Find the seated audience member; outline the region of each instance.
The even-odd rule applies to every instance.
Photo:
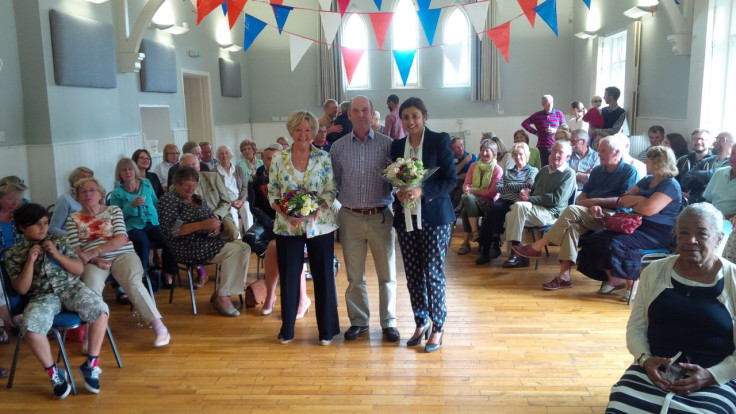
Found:
[[[723,249],[722,257],[726,259],[732,263],[736,263],[736,232],[732,231],[725,244],[724,251]],[[736,218],[731,217],[730,222],[732,229],[736,223]]]
[[[606,413],[732,413],[736,404],[736,366],[733,361],[736,344],[733,332],[736,304],[736,266],[715,254],[715,249],[723,237],[719,225],[722,215],[708,203],[698,203],[685,208],[676,219],[675,230],[679,254],[652,263],[642,272],[638,296],[633,305],[626,332],[627,348],[636,360],[612,388]]]
[[[700,161],[706,157],[711,155],[710,148],[713,143],[713,139],[709,131],[705,129],[695,129],[691,135],[692,150],[688,155],[680,157],[677,161],[676,164],[678,171],[677,179],[678,183],[690,169]]]
[[[706,199],[703,198],[703,192],[717,169],[729,166],[729,160],[734,142],[733,136],[727,132],[722,132],[716,138],[713,149],[713,155],[706,157],[690,168],[690,170],[681,177],[680,182],[683,195],[683,204],[702,202]]]
[[[622,158],[626,163],[632,165],[636,169],[637,173],[637,180],[643,179],[648,174],[647,167],[644,162],[632,157],[630,153],[630,140],[627,136],[622,133],[610,135],[611,136],[615,136],[619,140],[623,142],[626,148]],[[601,138],[609,135],[604,135]]]
[[[197,142],[193,141],[187,141],[183,146],[181,151],[185,154],[191,154],[195,155],[199,163],[200,167],[200,171],[206,172],[210,171],[208,165],[201,161],[202,156],[202,152],[201,148]],[[170,167],[167,176],[167,188],[170,188],[173,182],[173,177],[176,172],[179,168],[180,162],[178,162]]]
[[[457,177],[457,185],[450,193],[452,204],[459,213],[461,207],[460,203],[463,192],[463,187],[466,175],[469,169],[471,164],[477,162],[477,156],[466,151],[464,141],[462,138],[456,137],[452,137],[451,144]]]
[[[96,293],[101,296],[106,280],[111,274],[127,293],[134,308],[141,316],[147,325],[153,328],[155,336],[154,347],[161,347],[169,344],[170,336],[152,299],[142,282],[144,271],[140,260],[136,254],[132,243],[128,238],[122,211],[116,206],[105,206],[103,202],[105,198],[105,190],[96,178],[79,179],[75,184],[75,194],[82,207],[79,211],[71,214],[67,220],[67,237],[76,254],[85,266],[81,276],[82,281]]]
[[[634,187],[619,198],[616,207],[627,208],[642,216],[642,224],[631,234],[618,233],[605,229],[599,230],[581,239],[580,244],[581,250],[578,256],[578,270],[585,275],[602,282],[598,294],[606,294],[628,286],[627,295],[630,295],[631,283],[638,278],[644,250],[668,248],[672,240],[672,226],[680,208],[680,185],[674,178],[677,172],[673,151],[660,145],[649,149],[647,153],[647,168],[650,174],[639,181]]]
[[[652,125],[649,129],[647,134],[650,146],[643,150],[638,154],[637,159],[645,163],[646,158],[646,154],[647,150],[653,146],[657,146],[662,145],[665,138],[665,131],[663,127],[658,125]]]
[[[326,136],[327,138],[326,128],[324,125],[320,125],[316,135],[312,143],[313,146],[324,151],[329,152],[332,145],[327,141]],[[376,131],[379,132],[381,131]]]
[[[74,183],[78,180],[84,178],[91,178],[95,174],[92,170],[86,167],[78,167],[71,172],[69,178],[70,190],[61,195],[57,200],[54,206],[53,213],[50,220],[49,227],[49,233],[58,236],[66,236],[66,220],[70,214],[80,210],[81,206],[74,196],[73,191]]]
[[[18,233],[15,227],[13,217],[14,212],[24,203],[23,194],[27,188],[23,182],[13,175],[0,179],[0,249],[4,249],[22,241],[22,234]],[[9,338],[5,326],[10,326],[14,325],[5,302],[2,286],[0,284],[0,343],[9,343]],[[0,378],[7,376],[7,370],[0,367]]]
[[[329,133],[327,137],[328,142],[332,143],[336,140],[350,133],[353,128],[352,123],[349,119],[348,116],[350,105],[350,101],[345,101],[340,104],[340,109],[339,113],[335,119],[333,126],[341,126],[342,128],[341,132],[337,132]]]
[[[136,253],[140,259],[144,272],[149,270],[149,257],[152,249],[162,249],[162,267],[165,284],[169,286],[173,279],[173,275],[178,272],[175,259],[165,244],[160,232],[158,214],[156,206],[158,200],[153,187],[148,179],[140,177],[138,169],[132,159],[124,158],[117,162],[115,177],[117,183],[111,195],[110,204],[116,206],[122,211],[128,238],[133,244]]]
[[[602,219],[613,214],[618,197],[627,192],[636,184],[637,173],[632,166],[622,161],[622,154],[625,148],[622,142],[614,137],[606,137],[599,144],[601,164],[593,169],[575,205],[568,206],[542,238],[530,245],[524,246],[513,246],[514,253],[529,258],[539,258],[545,245],[554,244],[560,246],[559,256],[560,268],[558,275],[549,282],[542,285],[544,290],[554,290],[573,287],[570,277],[570,271],[577,258],[578,241],[581,234],[604,228]]]
[[[677,133],[668,133],[662,143],[663,146],[668,147],[672,149],[675,155],[676,159],[680,159],[683,155],[684,156],[688,154],[688,145],[685,139],[681,134]]]
[[[63,309],[78,313],[82,321],[89,323],[87,359],[79,368],[83,375],[85,388],[95,394],[100,392],[98,359],[102,342],[106,331],[109,309],[100,296],[85,286],[77,275],[82,274],[83,266],[66,238],[47,234],[49,222],[48,211],[38,204],[28,204],[18,208],[14,216],[17,230],[23,234],[24,240],[8,249],[6,265],[13,288],[20,294],[28,296],[29,301],[24,310],[21,334],[49,376],[55,395],[62,400],[71,390],[65,371],[57,366],[51,353],[47,335],[52,325],[54,316]]]
[[[529,149],[528,164],[532,167],[536,168],[538,172],[541,168],[541,163],[539,150],[535,147],[530,146],[529,141],[529,137],[527,133],[524,129],[521,129],[514,132],[514,143],[526,143]]]
[[[180,153],[178,147],[174,144],[165,144],[163,151],[163,160],[156,167],[154,171],[158,178],[164,192],[168,191],[168,172],[170,168],[178,162]]]
[[[479,235],[478,220],[481,216],[486,217],[498,197],[496,187],[503,174],[503,169],[497,164],[495,155],[497,151],[496,144],[489,139],[484,139],[480,146],[480,159],[471,165],[465,180],[463,188],[464,193],[461,200],[462,207],[461,214],[463,223],[464,235],[463,242],[457,253],[462,255],[470,252],[470,241],[478,241]]]
[[[381,119],[380,112],[374,109],[374,113],[371,120],[371,129],[375,132],[380,132],[382,133],[384,126],[380,124]]]
[[[594,95],[591,99],[591,108],[587,111],[583,117],[583,121],[588,123],[589,126],[588,131],[591,136],[595,136],[591,132],[592,129],[599,129],[603,128],[604,124],[604,120],[601,112],[602,108],[601,108],[603,100],[600,96]]]
[[[319,125],[324,125],[327,129],[327,134],[334,133],[342,133],[342,125],[335,125],[334,122],[338,114],[339,107],[337,101],[333,99],[328,99],[324,102],[323,107],[324,113],[318,120]]]
[[[219,162],[214,171],[221,176],[231,202],[230,215],[236,225],[241,224],[238,228],[244,233],[253,223],[253,221],[248,204],[248,193],[249,189],[248,180],[243,169],[239,166],[232,163],[232,153],[228,146],[219,146],[217,149],[217,158]]]
[[[502,171],[513,167],[515,163],[512,156],[510,152],[508,152],[503,141],[491,132],[483,134],[483,139],[490,139],[490,141],[496,144],[497,151],[495,152],[496,156],[496,160],[497,164],[501,167]]]
[[[179,263],[197,264],[220,263],[220,271],[218,289],[212,302],[215,309],[224,316],[240,316],[229,296],[243,294],[251,250],[247,244],[236,240],[227,243],[221,235],[222,222],[210,209],[204,199],[196,193],[202,181],[196,169],[183,164],[174,178],[175,187],[161,198],[158,203],[162,235]]]
[[[267,196],[267,192],[269,169],[274,155],[282,149],[277,143],[264,150],[262,156],[264,165],[258,168],[254,182],[254,200],[250,207],[256,221],[262,223],[264,227],[264,233],[262,237],[268,244],[264,257],[264,270],[267,295],[261,312],[264,316],[272,314],[276,299],[276,289],[280,277],[277,258],[275,236],[273,232],[273,222],[276,213],[271,206]],[[298,309],[297,310],[297,319],[302,319],[312,303],[306,291],[306,274],[303,270],[301,277]]]
[[[573,115],[568,121],[567,125],[569,126],[571,132],[581,129],[587,132],[590,125],[583,119],[585,114],[586,114],[586,110],[582,102],[577,101],[573,101],[570,105],[570,115]]]
[[[281,146],[282,150],[285,150],[291,147],[288,141],[285,137],[282,136],[277,138],[276,143],[277,143]]]
[[[213,149],[210,143],[206,141],[201,141],[199,145],[201,149],[201,156],[200,161],[207,165],[209,171],[214,171],[215,166],[218,164],[218,160],[213,156]]]
[[[589,139],[588,133],[585,130],[579,129],[572,132],[570,141],[572,146],[573,152],[570,158],[569,165],[571,169],[575,172],[577,191],[581,191],[588,179],[591,172],[600,162],[599,155],[597,151],[589,147],[588,143]]]
[[[139,170],[139,176],[148,179],[156,197],[159,198],[163,195],[164,191],[162,186],[156,174],[150,171],[152,160],[150,153],[145,149],[138,149],[133,154],[131,158]]]
[[[571,132],[564,128],[560,128],[555,132],[554,137],[554,141],[563,140],[570,141],[571,137]]]
[[[499,196],[482,221],[479,238],[480,253],[475,263],[479,265],[487,263],[501,255],[500,246],[500,238],[503,233],[505,217],[512,205],[517,199],[521,190],[533,188],[535,178],[538,172],[537,168],[528,165],[529,147],[524,141],[512,144],[512,156],[515,162],[515,166],[504,171],[501,179],[496,186],[496,191]]]
[[[514,244],[520,244],[525,225],[534,226],[543,226],[552,224],[568,204],[569,200],[575,191],[575,180],[574,173],[567,164],[572,151],[569,141],[556,141],[549,156],[549,163],[536,175],[533,190],[525,189],[521,190],[516,202],[512,206],[505,219],[506,240],[509,246],[510,257],[502,264],[504,268],[529,267],[529,260],[514,253],[511,248]]]
[[[724,223],[723,229],[727,238],[732,234],[733,224],[736,220],[736,146],[734,144],[728,160],[730,165],[716,170],[703,194],[704,200],[711,202],[731,223]],[[722,253],[725,243],[719,247],[718,253]]]
[[[236,166],[239,166],[245,174],[246,179],[249,183],[253,182],[253,178],[257,169],[264,163],[256,156],[257,152],[257,146],[254,140],[246,139],[239,143],[239,149],[241,153],[241,159],[236,162]]]

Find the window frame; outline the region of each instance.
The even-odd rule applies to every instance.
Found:
[[[348,91],[371,90],[371,70],[369,53],[371,45],[371,39],[370,26],[366,21],[364,16],[356,6],[351,5],[346,14],[350,14],[348,18],[342,20],[340,27],[341,45],[345,47],[351,47],[344,43],[346,38],[345,35],[346,28],[353,18],[357,18],[362,23],[365,36],[364,52],[353,76],[353,82],[348,84],[346,72],[344,69],[342,72],[343,81]],[[354,86],[355,80],[355,75],[360,69],[360,68],[365,65],[366,75],[366,83]]]
[[[411,49],[399,49],[395,46],[396,40],[396,32],[395,28],[397,24],[397,10],[402,2],[406,2],[410,4],[415,13],[414,17],[416,25],[415,35],[416,37],[415,54],[414,59],[406,85],[403,85],[396,61],[392,52],[391,57],[391,89],[422,89],[422,74],[420,62],[422,53],[420,48],[421,30],[421,23],[416,13],[416,4],[411,0],[397,0],[394,4],[392,10],[394,14],[391,24],[391,42],[392,50],[413,50]],[[416,76],[416,82],[411,83],[410,80],[413,68]]]
[[[464,48],[467,50],[465,62],[467,68],[465,76],[466,76],[466,82],[461,84],[448,84],[446,75],[448,68],[455,72],[462,70],[462,65],[457,71],[443,54],[442,63],[443,61],[442,80],[442,84],[443,88],[467,88],[471,86],[471,52],[472,54],[471,40],[474,33],[472,28],[472,24],[464,8],[457,6],[453,10],[445,14],[442,24],[442,42],[446,44],[445,33],[450,33],[449,21],[455,13],[459,13],[464,19],[466,26],[466,31],[464,43]]]

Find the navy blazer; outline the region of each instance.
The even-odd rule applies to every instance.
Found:
[[[422,184],[423,194],[421,201],[421,208],[423,222],[430,226],[442,225],[454,222],[456,218],[451,200],[448,192],[457,186],[457,181],[450,136],[446,133],[433,132],[425,128],[423,142],[422,159],[423,165],[428,169],[439,167],[439,169]],[[392,142],[390,154],[393,160],[404,157],[408,137],[404,138]],[[394,204],[394,227],[399,229],[399,224],[403,225],[404,216],[401,204],[396,198]]]

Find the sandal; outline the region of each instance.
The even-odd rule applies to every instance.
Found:
[[[614,291],[626,288],[626,284],[622,283],[618,285],[611,285],[606,282],[603,282],[601,286],[601,287],[597,293],[602,295],[609,294]]]
[[[463,243],[460,247],[457,252],[457,254],[462,255],[464,255],[470,253],[471,250],[470,245],[469,243]]]
[[[558,276],[549,282],[542,284],[543,290],[553,291],[567,288],[572,288],[573,286],[571,280],[562,279]]]
[[[194,283],[194,289],[199,289],[203,288],[206,284],[208,280],[208,275],[206,274],[202,275],[200,275],[198,281]]]
[[[626,290],[625,294],[620,297],[619,300],[619,301],[624,303],[628,303],[629,301],[634,299],[636,293],[635,291],[633,292],[630,290]]]
[[[479,238],[479,230],[474,230],[471,235],[471,241],[474,242],[478,242]]]

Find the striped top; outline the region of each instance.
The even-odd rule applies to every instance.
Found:
[[[83,252],[91,251],[111,240],[117,235],[122,234],[127,236],[126,227],[122,212],[118,206],[108,206],[96,216],[83,215],[81,211],[70,214],[66,223],[67,237],[70,243],[73,248],[80,247]],[[134,251],[132,242],[128,241],[125,245],[114,251],[106,252],[100,256],[104,259],[113,259],[119,255]]]
[[[554,132],[549,132],[548,128],[552,128],[556,130],[561,126],[566,124],[564,114],[560,111],[553,108],[549,114],[543,110],[534,113],[521,124],[524,129],[538,137],[537,148],[552,148],[554,141]]]
[[[395,140],[402,138],[405,134],[401,120],[397,109],[389,113],[388,113],[385,119],[385,125],[383,129],[383,133],[391,138]]]
[[[364,142],[356,137],[353,132],[332,144],[330,155],[339,194],[338,199],[344,207],[364,209],[387,206],[392,203],[391,184],[382,178],[380,171],[385,165],[390,156],[391,139],[385,135],[371,130]]]

